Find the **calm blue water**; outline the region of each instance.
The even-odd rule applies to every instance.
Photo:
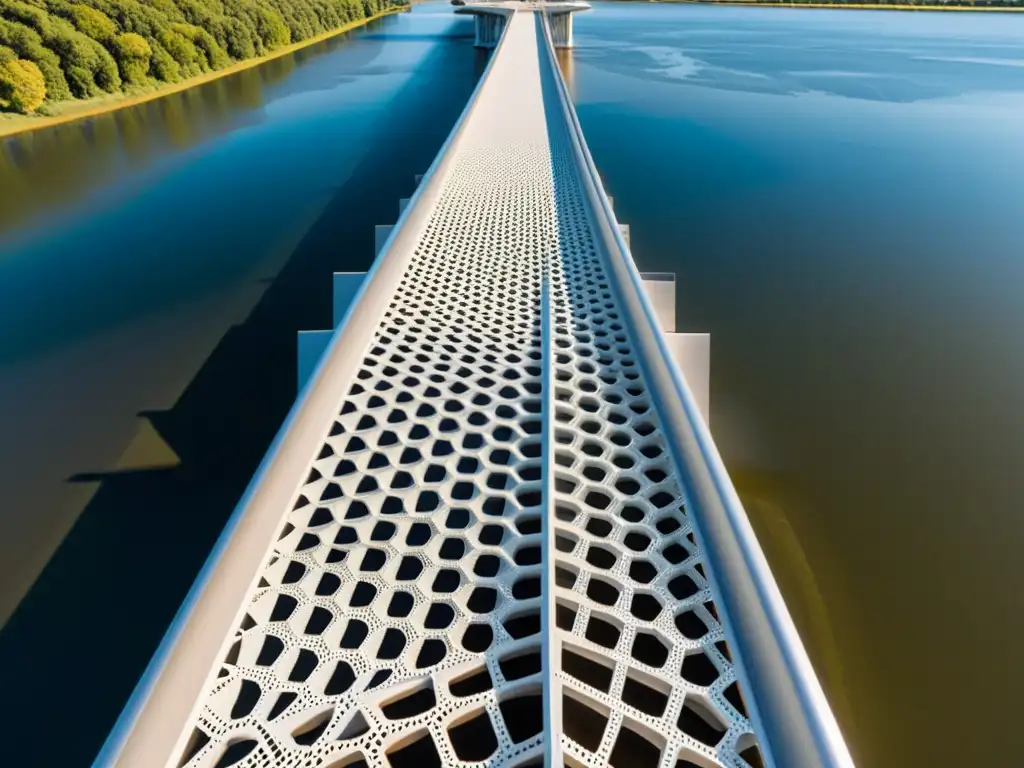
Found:
[[[1024,17],[1001,14],[936,14],[600,3],[576,20],[576,51],[564,64],[589,143],[642,269],[677,272],[680,328],[712,333],[712,427],[861,767],[1016,765],[1024,751],[1017,692],[1024,687],[1024,590],[1017,560],[1024,538],[1018,476],[1024,457],[1024,259]],[[75,521],[79,521],[0,637],[0,687],[41,708],[61,685],[88,692],[91,717],[63,725],[69,765],[91,757],[294,395],[294,330],[328,323],[330,270],[366,268],[372,251],[372,223],[390,223],[457,116],[480,70],[468,21],[454,21],[447,5],[426,4],[371,29],[150,105],[6,142],[0,156],[0,450],[0,485],[13,503],[0,516],[0,555],[7,613]],[[181,465],[96,479],[126,463],[146,418],[181,459]],[[41,736],[49,726],[28,705],[15,727]],[[75,644],[44,641],[47,630],[81,626]],[[124,635],[122,607],[130,606],[136,623]]]
[[[1024,17],[1002,14],[947,14],[603,4],[578,18],[571,76],[584,132],[622,221],[630,223],[634,256],[642,269],[676,271],[681,329],[712,333],[711,424],[861,766],[1017,765],[1024,750],[1024,734],[1016,723],[1024,666],[1016,661],[1024,641],[1024,581],[1018,563],[1024,535],[1019,467],[1024,463],[1024,80]]]
[[[222,80],[134,108],[0,142],[0,356],[0,454],[18,457],[0,467],[0,481],[15,511],[0,514],[0,559],[5,590],[20,594],[81,509],[81,495],[63,481],[77,472],[110,468],[137,431],[137,411],[172,404],[229,326],[245,318],[257,299],[370,153],[378,153],[379,175],[403,178],[391,197],[409,194],[413,173],[424,170],[477,75],[476,56],[464,36],[467,30],[443,6],[382,20],[371,27]],[[372,254],[372,216],[392,222],[394,210],[378,212],[356,204],[341,213],[365,224],[359,246],[337,241],[327,269],[367,263]],[[60,422],[63,442],[59,448],[30,426]],[[0,596],[0,621],[10,612],[12,597]],[[431,105],[438,90],[446,92],[438,111]],[[361,193],[366,200],[388,190],[373,190]]]
[[[381,125],[385,110],[442,41],[460,31],[444,8],[442,13],[421,12],[384,19],[367,32],[358,32],[192,91],[82,124],[73,124],[7,141],[0,164],[0,254],[0,324],[9,330],[0,341],[0,363],[31,356],[138,315],[142,311],[154,311],[203,292],[217,292],[263,258],[274,259],[284,237],[308,222],[310,209],[327,202],[383,130],[407,131],[409,127]],[[428,99],[427,93],[404,94],[405,98]],[[444,87],[437,72],[428,83]]]

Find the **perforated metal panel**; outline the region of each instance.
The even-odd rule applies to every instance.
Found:
[[[552,263],[555,335],[556,595],[561,656],[566,754],[584,765],[676,765],[679,758],[697,765],[743,765],[736,753],[753,743],[694,535],[683,505],[682,495],[631,342],[606,274],[597,257],[565,135],[558,131],[552,141],[560,254]]]
[[[181,766],[319,766],[540,765],[543,753],[542,693],[562,697],[565,760],[583,765],[744,766],[737,754],[751,739],[698,551],[646,387],[596,248],[567,134],[532,11],[513,15],[472,119],[461,138],[431,218],[356,375],[296,491],[227,657],[213,674]],[[554,679],[540,667],[545,638],[559,655],[561,670]],[[542,607],[557,600],[557,629],[542,639]],[[554,525],[554,563],[544,561],[542,537]],[[555,591],[542,595],[542,570],[555,565]],[[551,329],[541,327],[543,295],[548,295]],[[544,361],[550,361],[554,391],[544,391]],[[544,451],[543,425],[550,424],[555,450]],[[554,473],[554,499],[544,493],[549,471]]]

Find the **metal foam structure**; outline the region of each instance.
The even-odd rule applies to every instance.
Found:
[[[482,765],[746,766],[757,749],[767,765],[853,766],[834,718],[636,267],[595,168],[554,57],[553,4],[497,3],[459,9],[501,19],[491,61],[459,122],[381,246],[367,277],[343,280],[347,310],[333,332],[311,341],[299,398],[95,765],[131,767]],[[572,42],[567,20],[554,28]]]

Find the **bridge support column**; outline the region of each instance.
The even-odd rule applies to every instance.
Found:
[[[365,277],[366,272],[335,272],[333,278],[332,328],[328,330],[299,331],[297,341],[297,392],[301,391],[311,376],[328,345],[335,330],[341,323],[360,288]]]
[[[561,13],[550,13],[550,19],[552,40],[556,48],[571,48],[573,44],[573,37],[572,12],[563,12]]]
[[[297,392],[301,392],[303,388],[313,373],[318,362],[327,348],[334,331],[328,330],[300,331],[298,332],[297,361]]]
[[[688,333],[676,331],[676,286],[674,273],[641,273],[642,284],[652,304],[671,353],[693,394],[706,425],[710,428],[710,386],[711,342],[709,333]]]
[[[383,247],[395,226],[393,225],[375,225],[375,245],[374,254],[375,256],[379,255]]]
[[[363,283],[367,272],[334,272],[333,277],[333,301],[332,312],[333,328],[337,328],[341,323],[347,311]]]
[[[490,49],[494,49],[500,39],[507,20],[503,14],[491,13],[476,13],[475,18],[475,47]]]

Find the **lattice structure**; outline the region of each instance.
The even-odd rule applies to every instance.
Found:
[[[554,301],[555,497],[555,567],[558,634],[562,667],[564,744],[566,755],[584,765],[660,765],[745,765],[737,754],[754,744],[734,673],[680,489],[631,342],[595,247],[565,131],[552,133],[551,149],[554,169],[560,253],[551,266]]]
[[[565,761],[585,766],[744,766],[739,754],[752,740],[701,562],[651,402],[597,252],[565,126],[533,12],[519,12],[510,19],[503,44],[421,240],[344,399],[295,495],[231,648],[208,690],[179,766],[306,766],[542,765],[542,695],[561,696]],[[562,662],[557,677],[542,668],[542,642],[552,643]],[[555,599],[558,628],[542,638],[541,609]],[[556,587],[542,595],[543,570],[554,565]],[[547,526],[554,526],[555,551],[543,553]],[[554,448],[545,451],[544,424],[549,424]],[[546,498],[546,480],[553,471],[554,497]]]

